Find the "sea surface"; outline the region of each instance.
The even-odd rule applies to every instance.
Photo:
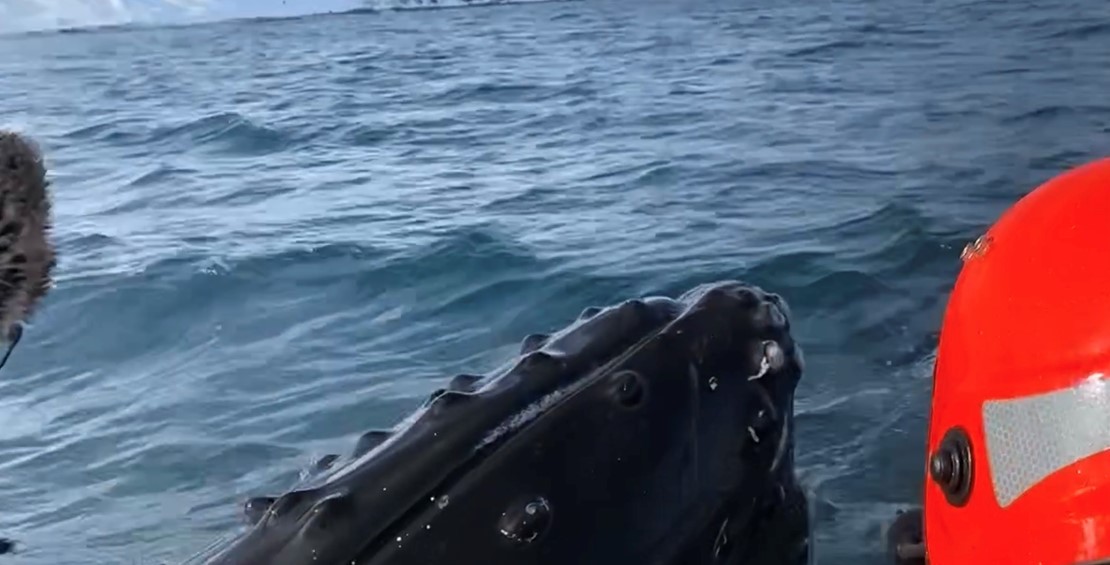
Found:
[[[0,562],[39,565],[102,565],[180,562],[239,525],[239,500],[288,488],[321,454],[348,452],[361,431],[391,426],[455,373],[488,370],[513,353],[524,334],[559,329],[585,308],[640,295],[677,294],[696,284],[737,277],[784,295],[808,363],[798,397],[798,469],[815,502],[817,564],[882,564],[882,527],[921,495],[930,371],[943,309],[963,248],[1015,200],[1052,175],[1110,151],[1110,3],[1093,1],[843,0],[585,0],[236,21],[164,28],[129,27],[0,37],[0,124],[33,135],[45,150],[56,202],[57,284],[0,377],[0,536],[16,538],[24,549]]]

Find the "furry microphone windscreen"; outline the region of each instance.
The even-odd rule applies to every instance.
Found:
[[[56,252],[51,239],[52,207],[42,155],[35,143],[25,137],[9,131],[0,130],[0,339],[6,339],[11,348],[22,333],[22,323],[28,320],[52,286],[52,272],[56,264]]]

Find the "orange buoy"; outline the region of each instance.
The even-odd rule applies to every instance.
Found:
[[[964,264],[946,306],[934,374],[924,504],[924,537],[930,565],[1015,564],[1072,565],[1110,558],[1110,157],[1072,169],[1036,188],[1007,210],[985,234],[963,251]]]

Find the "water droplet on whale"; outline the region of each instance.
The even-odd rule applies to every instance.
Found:
[[[548,501],[542,497],[536,497],[524,503],[518,503],[503,513],[498,526],[500,533],[515,544],[521,545],[531,543],[540,537],[550,525],[552,520],[552,510]]]

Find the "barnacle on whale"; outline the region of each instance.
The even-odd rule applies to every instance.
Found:
[[[522,340],[518,355],[488,375],[456,375],[394,430],[366,432],[348,457],[329,457],[328,468],[312,483],[282,495],[252,498],[243,506],[250,528],[205,562],[211,565],[425,565],[607,565],[618,563],[755,565],[805,563],[808,550],[807,512],[793,467],[793,394],[801,375],[800,349],[791,337],[783,299],[741,282],[725,281],[698,287],[675,299],[659,297],[629,300],[606,308],[589,308],[565,329],[549,334],[535,333]]]

